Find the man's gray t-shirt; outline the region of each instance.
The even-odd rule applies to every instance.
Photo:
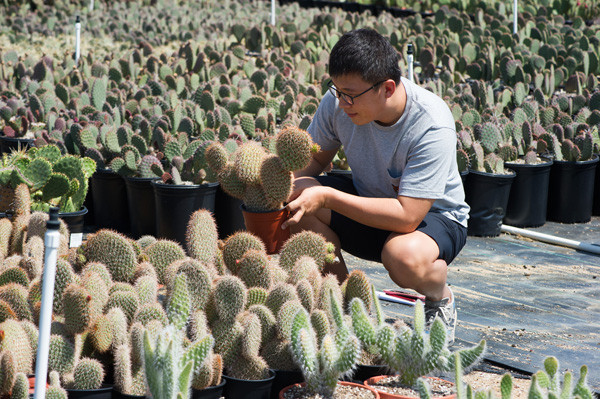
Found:
[[[406,89],[407,101],[404,112],[400,119],[392,126],[383,126],[373,121],[361,126],[355,125],[343,110],[338,105],[338,99],[328,91],[323,98],[308,130],[314,140],[324,150],[333,150],[343,145],[353,177],[354,185],[359,195],[364,197],[393,198],[399,195],[417,198],[436,199],[430,211],[440,213],[466,227],[469,211],[456,161],[456,145],[457,141],[454,119],[448,106],[440,97],[402,77],[401,82]]]

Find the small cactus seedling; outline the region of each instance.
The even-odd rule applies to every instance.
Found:
[[[569,399],[573,398],[592,399],[594,396],[590,388],[587,384],[587,377],[588,369],[586,365],[581,366],[579,378],[573,387],[573,376],[571,372],[564,373],[562,384],[560,380],[558,359],[554,357],[547,357],[544,362],[544,369],[537,372],[532,377],[529,393],[529,398],[536,398],[545,399],[558,398]]]

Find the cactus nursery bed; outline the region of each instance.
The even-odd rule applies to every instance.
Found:
[[[302,231],[271,251],[258,237],[236,228],[225,234],[211,206],[194,206],[177,225],[186,228],[185,235],[163,235],[160,219],[151,220],[161,201],[136,214],[127,205],[143,209],[127,191],[126,179],[144,179],[145,198],[154,198],[153,188],[217,187],[230,196],[234,211],[279,209],[289,197],[292,170],[304,168],[300,163],[287,164],[285,154],[310,156],[309,140],[280,140],[283,131],[305,134],[329,85],[328,56],[343,33],[368,26],[385,36],[398,52],[401,73],[445,100],[452,113],[457,133],[457,164],[468,188],[471,182],[501,176],[505,165],[522,158],[528,166],[547,156],[570,172],[578,164],[593,172],[600,152],[600,23],[586,24],[597,15],[597,0],[540,0],[520,0],[514,23],[509,0],[480,1],[406,2],[411,9],[426,3],[434,11],[401,18],[390,12],[350,12],[338,7],[302,8],[298,2],[283,2],[272,15],[270,2],[239,0],[138,1],[2,0],[0,12],[0,207],[0,252],[0,398],[28,399],[31,375],[55,399],[73,398],[73,391],[103,390],[121,395],[174,399],[207,392],[230,399],[250,399],[246,394],[262,391],[261,399],[274,399],[283,388],[304,380],[310,393],[329,398],[350,378],[363,382],[358,369],[391,370],[425,397],[428,388],[419,377],[437,373],[454,382],[457,399],[472,399],[460,378],[470,371],[472,389],[496,389],[502,384],[502,398],[592,398],[584,379],[597,394],[600,390],[600,268],[597,255],[506,235],[490,238],[471,237],[448,271],[458,307],[457,341],[449,348],[446,330],[439,319],[425,332],[423,303],[408,306],[378,301],[376,291],[395,288],[383,265],[345,256],[351,272],[344,284],[320,271],[334,256],[333,245],[315,233]],[[600,218],[587,219],[592,204],[600,205],[600,189],[592,193],[593,182],[554,177],[549,180],[548,210],[560,209],[552,220],[579,224],[548,223],[533,230],[600,245]],[[47,209],[58,205],[61,212],[90,210],[83,243],[70,239],[65,225],[60,225],[55,278],[43,278],[44,263]],[[358,168],[339,151],[336,166]],[[557,202],[554,193],[575,193],[577,198]],[[504,370],[515,374],[512,395],[507,386]],[[466,197],[470,208],[490,190]],[[131,215],[148,222],[141,231]],[[183,205],[173,202],[164,208],[182,211]],[[536,182],[534,196],[547,199]],[[515,378],[539,371],[530,381]],[[572,217],[571,210],[587,211]],[[13,144],[20,150],[6,153]]]

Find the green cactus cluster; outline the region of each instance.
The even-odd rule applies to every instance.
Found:
[[[226,156],[227,152],[221,144],[216,143],[207,148],[206,155],[209,167],[213,169],[224,190],[232,196],[243,200],[247,210],[255,211],[279,210],[291,193],[292,181],[291,172],[305,167],[311,159],[312,154],[316,149],[309,135],[305,131],[292,127],[285,127],[274,137],[277,154],[269,154],[264,147],[252,142],[244,143],[232,156],[231,160]]]
[[[306,389],[312,393],[318,393],[328,397],[332,395],[340,378],[351,373],[359,359],[361,347],[358,338],[353,335],[343,320],[343,313],[340,305],[332,295],[331,311],[334,316],[336,328],[334,334],[325,334],[319,343],[317,339],[317,334],[305,309],[300,309],[294,317],[291,332],[291,349],[295,360],[303,373],[306,383]]]
[[[446,328],[439,318],[435,319],[428,334],[425,331],[425,318],[423,302],[418,301],[415,305],[415,310],[412,329],[406,327],[396,333],[388,324],[376,332],[376,340],[382,358],[386,365],[399,374],[400,381],[409,386],[415,386],[418,378],[435,370],[450,371],[456,367],[452,359],[452,354],[448,347]],[[459,350],[460,363],[464,369],[481,360],[487,343],[483,339],[476,347]]]
[[[78,250],[85,259],[86,262],[99,262],[105,265],[111,274],[112,279],[116,281],[128,282],[131,281],[138,263],[136,253],[132,245],[125,236],[114,231],[108,230],[101,230],[89,236],[85,243]]]

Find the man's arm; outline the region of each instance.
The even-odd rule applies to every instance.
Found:
[[[296,224],[305,214],[314,214],[319,208],[327,208],[335,211],[358,222],[372,227],[399,233],[406,233],[413,232],[420,224],[431,207],[435,200],[399,196],[395,198],[378,198],[362,197],[342,192],[329,187],[317,186],[307,188],[296,198],[287,205],[292,216],[286,222],[284,227]]]
[[[327,168],[334,158],[338,150],[334,149],[335,150],[328,150],[326,151],[322,150],[312,155],[312,158],[308,166],[303,169],[294,172],[294,178],[306,176],[310,176],[315,177],[319,175]]]

